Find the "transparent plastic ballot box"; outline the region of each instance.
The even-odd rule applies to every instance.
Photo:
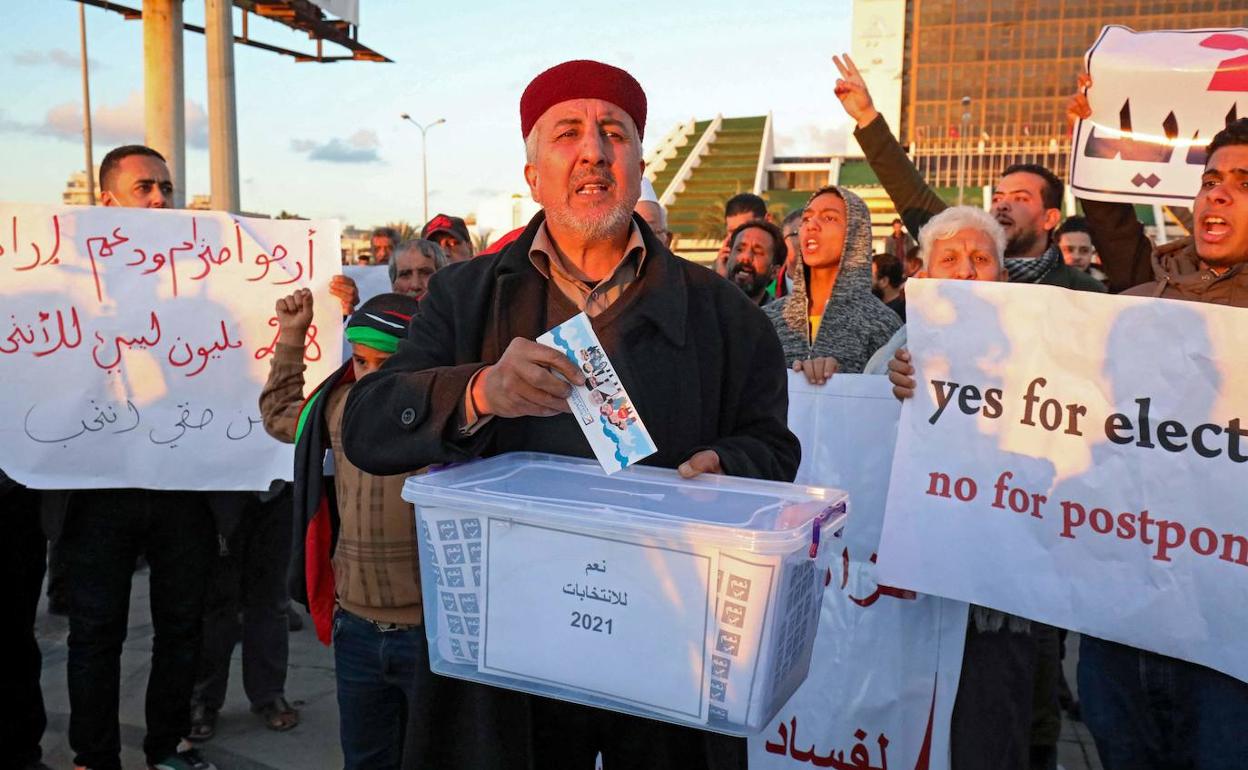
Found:
[[[841,530],[847,515],[848,496],[841,490],[713,475],[684,481],[674,470],[632,467],[608,476],[593,460],[514,452],[409,478],[402,494],[415,508],[431,669],[440,674],[733,735],[747,735],[762,731],[807,675],[822,596],[824,565],[817,543]]]

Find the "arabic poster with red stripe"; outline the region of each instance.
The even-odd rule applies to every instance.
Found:
[[[292,477],[292,449],[267,436],[260,421],[258,399],[267,377],[278,333],[274,302],[301,287],[314,290],[316,312],[305,344],[306,382],[312,387],[341,364],[341,305],[328,294],[328,280],[340,271],[339,228],[337,222],[254,219],[217,212],[0,204],[0,380],[5,386],[0,407],[0,469],[31,488],[73,489],[131,487],[192,490],[264,490],[272,480]]]
[[[1248,29],[1173,30],[1137,32],[1119,25],[1105,26],[1086,56],[1086,65],[1093,82],[1087,94],[1092,115],[1076,124],[1070,167],[1071,189],[1077,197],[1094,200],[1189,206],[1198,191],[1206,157],[1205,145],[1228,123],[1248,115]]]
[[[810,386],[801,374],[789,374],[789,426],[803,443],[797,482],[842,488],[850,493],[850,514],[841,536],[821,542],[818,559],[827,577],[809,676],[766,729],[748,741],[750,770],[798,770],[803,767],[888,770],[948,770],[951,717],[960,675],[968,611],[966,603],[916,593],[879,584],[875,564],[900,409],[884,376],[836,374],[825,386]]]

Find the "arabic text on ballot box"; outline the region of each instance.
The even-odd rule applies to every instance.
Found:
[[[629,467],[609,475],[594,461],[518,452],[408,479],[403,496],[416,505],[425,607],[432,669],[438,673],[741,736],[761,730],[806,676],[823,588],[823,569],[816,565],[817,543],[840,528],[845,518],[846,496],[837,490],[719,476],[682,480],[674,470]]]

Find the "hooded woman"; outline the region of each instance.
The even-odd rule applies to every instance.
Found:
[[[784,350],[787,366],[804,373],[810,382],[821,385],[835,372],[860,373],[874,352],[888,341],[901,325],[900,318],[871,292],[871,222],[866,204],[854,193],[836,186],[827,186],[813,193],[803,210],[799,234],[800,250],[796,260],[792,292],[763,308],[774,324]]]

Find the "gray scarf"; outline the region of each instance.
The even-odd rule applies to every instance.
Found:
[[[1006,258],[1005,263],[1010,283],[1037,283],[1061,262],[1061,254],[1057,246],[1054,242],[1047,248],[1043,254],[1035,258]]]

